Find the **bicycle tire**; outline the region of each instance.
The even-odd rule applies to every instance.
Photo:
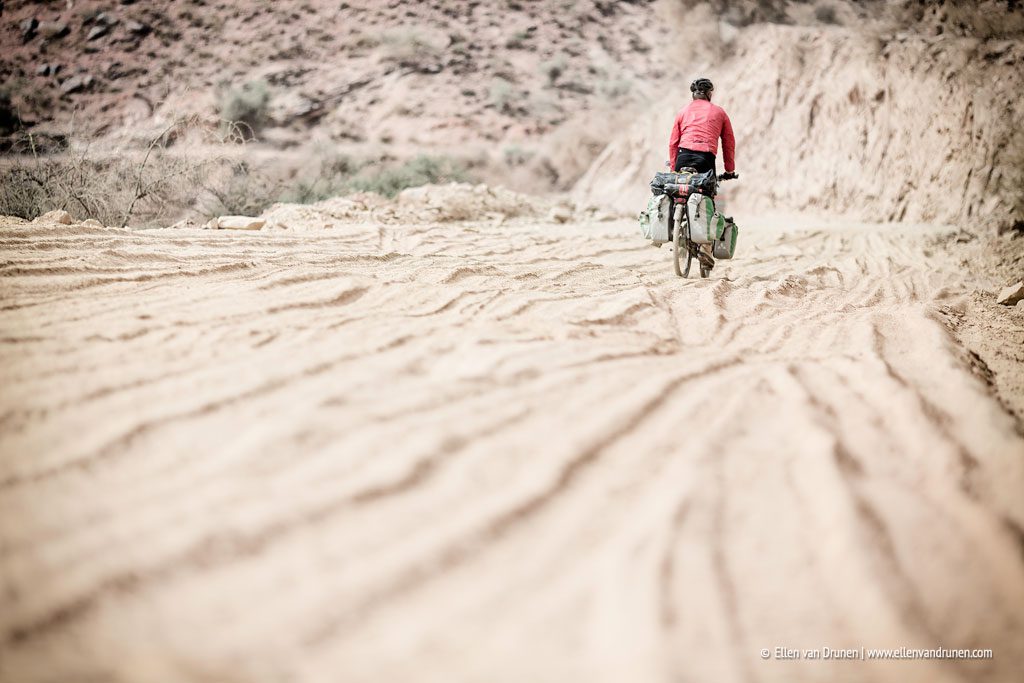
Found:
[[[683,239],[687,254],[686,261],[686,265],[682,275],[683,278],[688,278],[691,268],[693,257],[692,245],[689,239],[690,232],[689,229],[689,218],[687,214],[686,221],[686,228],[684,232],[684,239]]]
[[[680,278],[685,278],[685,276],[679,268],[679,251],[682,247],[682,241],[681,239],[683,231],[679,229],[679,225],[672,224],[672,267]],[[673,223],[675,223],[675,215],[676,207],[674,202],[672,207],[673,215]]]

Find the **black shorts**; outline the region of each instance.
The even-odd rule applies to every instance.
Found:
[[[695,169],[699,173],[703,173],[710,170],[715,170],[716,166],[716,156],[709,152],[703,152],[691,150],[683,148],[679,148],[676,159],[674,171],[678,171],[684,167],[690,167]]]

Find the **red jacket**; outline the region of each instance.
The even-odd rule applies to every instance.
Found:
[[[669,147],[670,168],[674,170],[677,152],[680,147],[695,151],[717,153],[719,136],[723,143],[725,172],[735,171],[735,139],[729,117],[723,109],[707,100],[695,99],[679,112],[673,125]]]

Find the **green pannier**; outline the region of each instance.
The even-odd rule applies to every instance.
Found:
[[[717,259],[732,259],[735,251],[738,233],[738,227],[733,220],[728,220],[725,224],[721,239],[715,241],[713,247],[713,256]]]
[[[672,206],[672,201],[667,195],[651,195],[646,209],[639,214],[638,218],[642,233],[645,238],[659,245],[670,241],[669,228]]]
[[[709,197],[699,193],[691,193],[687,202],[687,207],[690,223],[690,241],[699,244],[713,244],[716,240],[720,240],[725,229],[726,222],[723,216],[715,211],[714,201]]]

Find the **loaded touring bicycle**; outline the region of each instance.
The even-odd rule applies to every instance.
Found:
[[[713,169],[700,174],[692,169],[684,168],[677,172],[658,172],[650,183],[652,194],[647,207],[639,216],[640,226],[644,236],[657,246],[671,241],[673,247],[673,262],[676,275],[687,278],[693,261],[698,261],[701,278],[708,278],[716,259],[731,259],[735,252],[738,230],[734,220],[717,212],[714,201],[720,182],[739,177],[734,173],[716,174]],[[685,255],[685,266],[681,264]]]

